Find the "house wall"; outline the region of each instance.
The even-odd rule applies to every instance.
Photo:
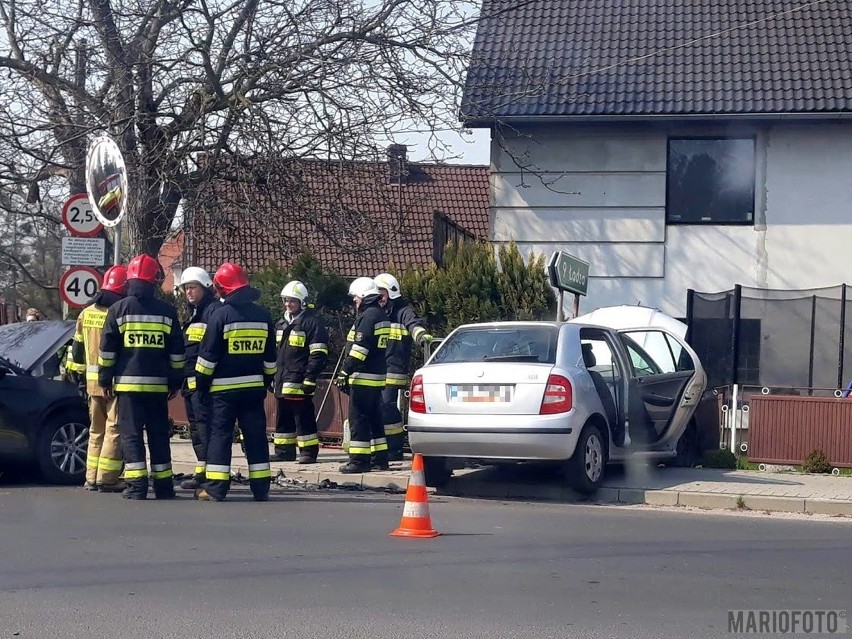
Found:
[[[793,289],[829,286],[852,280],[847,256],[852,235],[852,122],[779,123],[711,124],[559,125],[521,129],[514,135],[493,136],[491,237],[497,243],[515,240],[524,252],[566,251],[590,263],[589,295],[581,303],[581,313],[606,305],[643,303],[680,317],[685,314],[687,289],[722,291],[737,285]],[[756,136],[755,223],[747,226],[702,225],[665,225],[667,138],[681,136]]]

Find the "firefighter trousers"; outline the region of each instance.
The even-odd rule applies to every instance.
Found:
[[[255,500],[267,499],[271,482],[271,475],[268,444],[266,434],[266,418],[264,404],[266,389],[260,388],[244,390],[210,393],[211,411],[209,441],[207,454],[206,491],[216,500],[224,500],[230,487],[231,458],[235,423],[239,423],[243,439],[248,466],[250,487]]]
[[[173,478],[169,441],[168,396],[164,393],[149,393],[123,393],[118,396],[118,422],[125,462],[124,480],[128,485],[128,496],[143,498],[147,496],[148,488],[148,474],[143,432],[147,435],[151,472],[155,496],[159,498],[168,498],[174,495]]]
[[[185,407],[189,424],[190,439],[197,460],[194,471],[195,478],[200,484],[205,481],[207,458],[207,452],[209,440],[210,394],[192,391],[184,396]]]
[[[293,455],[298,444],[299,454],[317,459],[319,447],[319,441],[317,433],[317,425],[313,397],[307,396],[293,399],[287,398],[279,398],[277,402],[276,428],[273,438],[275,453],[287,455]]]
[[[118,483],[123,465],[123,459],[121,449],[121,441],[116,420],[116,401],[114,397],[110,398],[99,396],[89,396],[89,415],[90,419],[89,436],[87,455],[87,464],[86,481],[91,484],[98,485],[112,485]]]
[[[387,385],[382,391],[382,416],[384,435],[387,441],[388,451],[393,455],[397,455],[402,454],[404,442],[404,432],[402,415],[398,407],[399,393],[404,387],[392,385]]]
[[[371,462],[375,464],[386,464],[388,459],[388,447],[381,416],[382,410],[382,387],[351,385],[349,392],[349,421],[350,431],[349,454],[351,462],[359,465],[370,466]]]

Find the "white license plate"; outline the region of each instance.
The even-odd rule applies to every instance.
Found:
[[[451,403],[508,403],[512,401],[514,385],[448,385],[448,401]]]

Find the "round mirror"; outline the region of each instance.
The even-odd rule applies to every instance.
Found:
[[[89,200],[96,216],[107,227],[114,227],[120,222],[126,212],[128,184],[126,166],[121,152],[115,141],[106,135],[95,139],[89,147],[86,163],[86,184]]]

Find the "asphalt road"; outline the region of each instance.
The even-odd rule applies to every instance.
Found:
[[[91,494],[79,489],[0,485],[0,638],[183,638],[278,637],[357,638],[456,637],[497,639],[507,637],[726,637],[728,609],[851,609],[852,524],[576,505],[508,503],[441,498],[430,501],[433,524],[444,536],[429,540],[395,539],[387,535],[399,522],[403,496],[333,491],[281,493],[268,503],[254,503],[239,489],[224,503],[201,503],[185,498],[172,502],[127,502],[114,495]]]

